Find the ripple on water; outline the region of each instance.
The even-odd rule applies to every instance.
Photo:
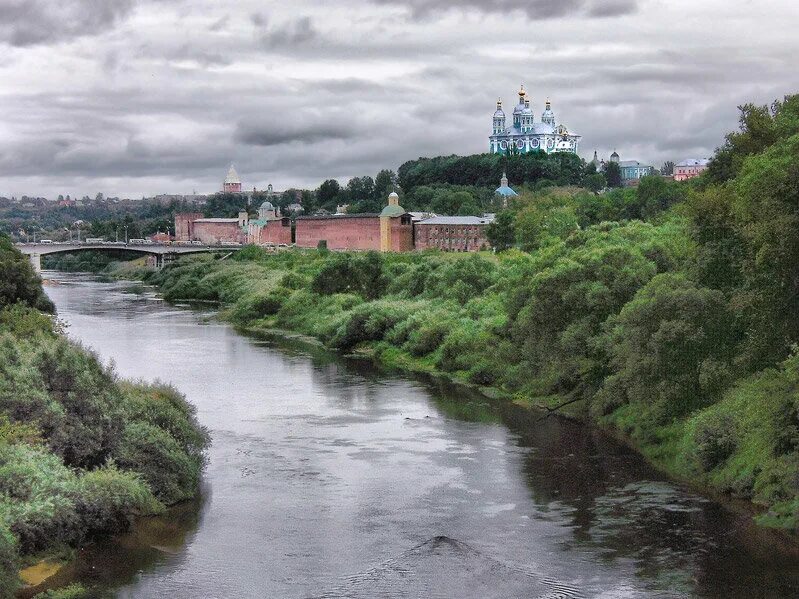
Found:
[[[313,599],[352,599],[386,597],[398,599],[423,597],[427,598],[478,597],[485,599],[580,599],[584,596],[577,587],[565,582],[542,576],[536,571],[496,560],[467,544],[446,536],[436,536],[369,570],[346,577],[338,587],[314,596]]]

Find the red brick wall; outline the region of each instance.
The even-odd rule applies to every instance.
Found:
[[[391,219],[391,251],[398,252],[402,252],[413,251],[414,247],[414,228],[409,215],[402,217],[396,217]]]
[[[193,238],[201,241],[207,244],[215,244],[221,242],[244,242],[242,231],[237,222],[223,223],[195,222],[193,225]]]
[[[268,221],[261,231],[259,243],[287,244],[291,244],[291,223],[289,218],[278,220]]]
[[[296,219],[295,242],[298,247],[316,248],[320,240],[326,240],[328,249],[335,250],[380,250],[380,225],[378,216],[359,217],[338,216],[338,217],[302,218]]]
[[[450,251],[476,251],[489,248],[489,244],[485,234],[485,225],[427,225],[417,222],[415,234],[415,248],[421,250],[429,248],[435,248]]]
[[[175,239],[178,241],[190,241],[193,236],[193,232],[192,221],[203,217],[202,213],[175,213]]]

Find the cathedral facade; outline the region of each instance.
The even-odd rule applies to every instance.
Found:
[[[496,110],[494,114],[492,134],[489,139],[490,152],[498,154],[515,153],[526,153],[536,151],[543,151],[547,153],[564,152],[577,154],[581,136],[569,131],[563,123],[557,123],[549,100],[547,100],[540,121],[536,122],[523,84],[518,92],[519,102],[514,108],[510,125],[506,121],[506,116],[502,108],[502,101],[498,100]]]

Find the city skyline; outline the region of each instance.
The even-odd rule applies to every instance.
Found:
[[[28,3],[0,2],[0,71],[5,85],[0,97],[0,195],[104,194],[118,197],[217,191],[228,165],[234,162],[245,186],[316,187],[323,179],[367,175],[421,156],[483,153],[498,95],[510,106],[521,82],[537,106],[547,98],[583,137],[579,153],[588,160],[596,148],[602,157],[617,149],[624,156],[658,166],[664,161],[708,157],[737,124],[736,105],[747,102],[768,103],[798,89],[799,78],[792,61],[799,47],[792,25],[799,17],[799,7],[786,1],[771,2],[768,11],[750,1],[666,2],[661,0],[467,1],[376,0],[323,7],[303,1],[288,5],[243,1],[233,10],[202,1],[113,0],[99,9],[88,0],[69,0],[58,5],[38,0]]]

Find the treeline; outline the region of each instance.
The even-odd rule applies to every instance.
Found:
[[[160,385],[134,384],[120,380],[110,367],[103,366],[94,354],[66,339],[51,314],[55,310],[26,259],[4,237],[0,237],[0,598],[13,598],[19,586],[18,569],[33,557],[66,550],[93,537],[127,530],[136,516],[161,512],[165,506],[195,496],[209,436],[196,421],[194,410],[176,390]],[[80,589],[72,586],[69,597],[82,596]]]
[[[152,276],[168,299],[196,298],[223,301],[229,319],[248,326],[291,329],[315,336],[337,350],[370,349],[379,359],[410,369],[442,372],[471,383],[499,388],[526,402],[569,411],[624,435],[655,463],[672,474],[751,501],[763,507],[759,522],[796,530],[799,522],[799,353],[799,97],[792,96],[769,107],[742,109],[741,130],[727,137],[707,175],[689,185],[645,178],[639,187],[598,194],[571,186],[525,192],[499,215],[490,235],[502,252],[485,256],[426,253],[386,255],[366,254],[288,253],[276,256],[248,247],[224,263],[202,258],[181,261]]]
[[[533,187],[537,185],[579,185],[584,177],[596,171],[587,171],[583,161],[579,156],[569,153],[560,153],[548,154],[542,151],[523,154],[506,155],[492,154],[481,154],[462,157],[453,155],[430,158],[421,158],[404,163],[398,170],[398,183],[407,193],[419,186],[444,184],[474,186],[494,189],[499,186],[501,175],[505,172],[514,185]]]

